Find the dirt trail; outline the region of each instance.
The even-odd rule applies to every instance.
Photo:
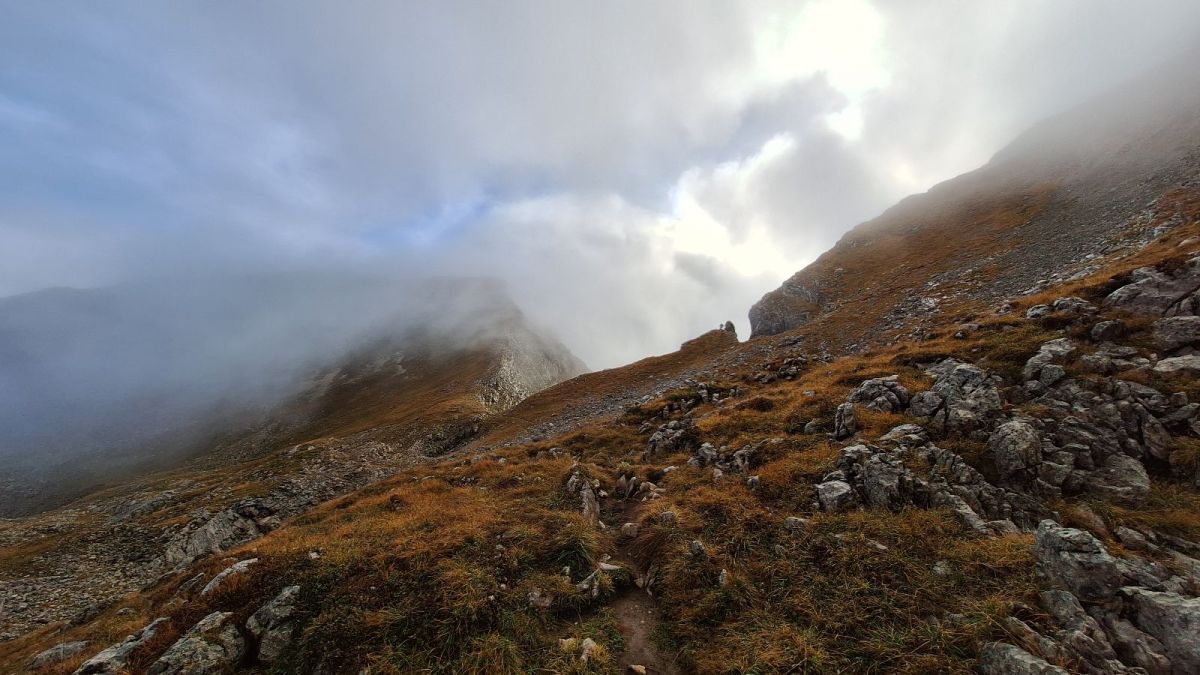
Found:
[[[671,655],[662,653],[656,646],[654,635],[660,623],[658,609],[653,597],[644,590],[635,586],[626,590],[610,603],[624,638],[624,648],[619,659],[619,665],[627,670],[631,666],[639,665],[645,667],[647,673],[662,675],[678,675],[682,672],[675,663]],[[638,522],[642,503],[625,501],[620,503],[612,513],[617,528],[624,522]],[[625,541],[620,544],[619,562],[627,566],[636,575],[641,573],[624,550],[629,541]]]
[[[648,673],[677,675],[682,672],[668,655],[663,654],[655,647],[653,634],[659,622],[657,607],[652,598],[643,591],[635,588],[628,591],[613,601],[612,606],[625,641],[619,664],[626,669],[633,665],[643,665]]]

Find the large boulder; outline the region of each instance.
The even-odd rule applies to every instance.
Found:
[[[247,622],[246,627],[257,642],[257,659],[264,663],[272,663],[276,661],[295,636],[298,626],[296,619],[298,601],[300,593],[300,586],[294,585],[285,588],[274,598],[254,613]]]
[[[90,643],[86,641],[71,641],[58,644],[37,654],[30,663],[30,668],[36,670],[44,668],[79,655],[85,650]]]
[[[163,654],[147,671],[148,675],[207,675],[229,671],[241,662],[246,652],[246,641],[233,621],[231,612],[214,612],[203,619],[190,629]]]
[[[1161,272],[1153,268],[1140,268],[1131,272],[1131,282],[1112,292],[1104,301],[1108,306],[1135,313],[1162,316],[1196,315],[1200,306],[1200,256],[1188,261],[1186,265],[1169,272]]]
[[[121,642],[111,646],[100,652],[86,661],[75,671],[73,675],[116,675],[127,672],[128,659],[132,652],[146,642],[153,638],[168,619],[158,618],[140,630],[128,636]]]
[[[1036,478],[1042,461],[1042,443],[1038,431],[1025,421],[1015,420],[1000,425],[989,437],[988,449],[1002,481],[1020,484],[1027,484]]]
[[[1103,466],[1085,476],[1083,486],[1086,491],[1133,507],[1142,504],[1148,496],[1150,488],[1150,479],[1142,463],[1131,457],[1121,454],[1113,454],[1106,459]]]
[[[869,379],[864,381],[849,394],[848,399],[849,403],[858,403],[869,409],[888,413],[903,412],[907,407],[910,400],[910,395],[907,389],[898,382],[897,376]]]
[[[999,416],[1002,406],[998,379],[979,367],[952,359],[948,359],[926,370],[935,381],[930,390],[912,396],[908,411],[914,416],[927,422],[930,427],[940,432],[951,431],[969,432],[987,426]]]
[[[1063,527],[1048,519],[1041,522],[1036,530],[1034,551],[1037,572],[1047,580],[1051,587],[1068,591],[1085,602],[1098,602],[1110,599],[1123,584],[1123,574],[1118,563],[1094,536],[1083,530]]]
[[[1173,671],[1179,673],[1200,673],[1200,598],[1187,598],[1176,593],[1151,591],[1143,588],[1130,587],[1122,589],[1122,594],[1133,609],[1137,626],[1157,639],[1163,646],[1172,664]]]
[[[1156,320],[1152,326],[1153,337],[1156,347],[1165,351],[1171,351],[1186,346],[1190,346],[1200,342],[1200,316],[1175,316]]]
[[[1038,352],[1027,361],[1023,369],[1023,377],[1026,381],[1040,379],[1047,385],[1053,384],[1053,381],[1045,381],[1059,379],[1044,376],[1043,371],[1052,364],[1061,364],[1071,357],[1077,349],[1075,343],[1068,338],[1059,338],[1042,344],[1039,348]]]
[[[1153,367],[1154,372],[1160,375],[1184,375],[1193,376],[1200,375],[1200,355],[1184,355],[1160,360]]]

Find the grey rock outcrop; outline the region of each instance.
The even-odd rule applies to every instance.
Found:
[[[908,406],[910,399],[910,395],[907,389],[899,383],[896,376],[868,379],[859,384],[848,396],[848,402],[860,404],[869,409],[884,412],[903,412]]]
[[[37,654],[29,665],[34,670],[45,668],[49,666],[74,657],[82,653],[90,643],[86,641],[71,641],[58,644]]]
[[[749,320],[751,328],[751,337],[778,334],[802,325],[820,312],[823,300],[820,294],[810,285],[806,285],[802,280],[803,270],[786,281],[777,289],[766,294],[749,309]]]
[[[126,672],[129,657],[133,651],[145,642],[153,638],[168,619],[158,618],[140,630],[128,636],[121,642],[107,648],[86,661],[72,675],[117,675]]]
[[[1067,591],[1085,602],[1099,602],[1111,598],[1123,584],[1123,576],[1119,564],[1094,536],[1082,530],[1063,527],[1051,520],[1043,520],[1036,530],[1034,554],[1038,573],[1045,578],[1051,587]]]
[[[229,671],[242,660],[246,653],[246,641],[232,620],[233,614],[229,612],[214,612],[203,619],[190,629],[163,654],[147,671],[148,675],[208,675]]]
[[[999,380],[981,368],[952,359],[948,359],[926,370],[935,381],[930,390],[912,396],[908,412],[925,422],[938,432],[953,431],[967,432],[985,427],[997,417],[1002,409],[1002,401],[999,389]]]
[[[1007,481],[1019,484],[1028,484],[1036,478],[1042,462],[1042,445],[1038,431],[1029,424],[1023,421],[1014,420],[1000,425],[991,435],[988,442],[988,449],[1002,481]]]
[[[274,598],[257,610],[247,621],[246,628],[257,642],[256,657],[261,663],[274,663],[294,638],[299,626],[296,620],[298,602],[300,593],[300,585],[287,586]]]
[[[1196,315],[1200,305],[1200,256],[1188,261],[1186,265],[1170,272],[1162,272],[1150,267],[1136,269],[1129,275],[1132,282],[1110,293],[1105,300],[1106,305],[1135,313],[1165,316]]]
[[[1043,659],[1032,654],[1016,646],[1004,643],[988,643],[981,652],[977,668],[982,675],[1069,675],[1067,670],[1050,664]]]
[[[163,560],[169,567],[188,563],[202,556],[218,552],[259,537],[278,525],[273,509],[258,500],[251,500],[220,511],[213,516],[194,520],[181,530],[173,535],[166,545]]]
[[[857,432],[858,426],[853,403],[843,403],[836,408],[834,423],[834,430],[833,434],[834,438],[839,440],[851,437]]]
[[[1156,347],[1165,351],[1171,351],[1200,342],[1200,316],[1174,316],[1156,320],[1152,327],[1153,337]]]
[[[1141,588],[1123,588],[1122,594],[1132,607],[1137,625],[1160,642],[1171,661],[1173,672],[1182,673],[1200,673],[1200,598],[1188,598],[1176,593],[1153,591]]]
[[[214,592],[231,577],[244,573],[251,567],[258,562],[258,558],[251,558],[234,563],[213,577],[202,589],[200,593],[201,596],[206,596]]]

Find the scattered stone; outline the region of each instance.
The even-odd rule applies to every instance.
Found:
[[[792,516],[790,516],[784,519],[784,527],[788,532],[797,533],[802,532],[807,528],[811,521],[803,518]]]

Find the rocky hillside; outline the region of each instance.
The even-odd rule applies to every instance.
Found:
[[[1200,671],[1200,194],[1181,116],[1112,106],[1135,112],[1146,128],[1097,148],[1080,146],[1078,122],[1049,121],[979,171],[895,207],[800,274],[802,288],[781,306],[785,324],[744,343],[722,328],[684,344],[678,352],[567,380],[498,413],[429,434],[426,424],[467,419],[504,393],[463,393],[453,382],[512,383],[522,360],[455,358],[450,370],[419,360],[387,361],[387,349],[364,352],[369,374],[426,364],[431,390],[405,397],[377,397],[373,377],[322,380],[303,422],[287,428],[307,439],[261,455],[228,445],[222,460],[110,490],[49,513],[4,523],[0,563],[9,631],[0,658],[13,673],[619,673],[930,672],[1174,674]],[[72,616],[58,609],[99,588],[119,590]],[[1128,115],[1094,115],[1089,124],[1130,129]]]
[[[1048,120],[1025,133],[983,167],[904,200],[877,218],[852,229],[829,251],[761,299],[749,310],[753,336],[779,334],[824,316],[826,329],[811,334],[816,346],[838,349],[864,346],[918,332],[968,306],[976,310],[1065,279],[1077,278],[1097,269],[1097,257],[1146,243],[1184,220],[1195,207],[1195,188],[1200,180],[1200,77],[1193,58]]]

